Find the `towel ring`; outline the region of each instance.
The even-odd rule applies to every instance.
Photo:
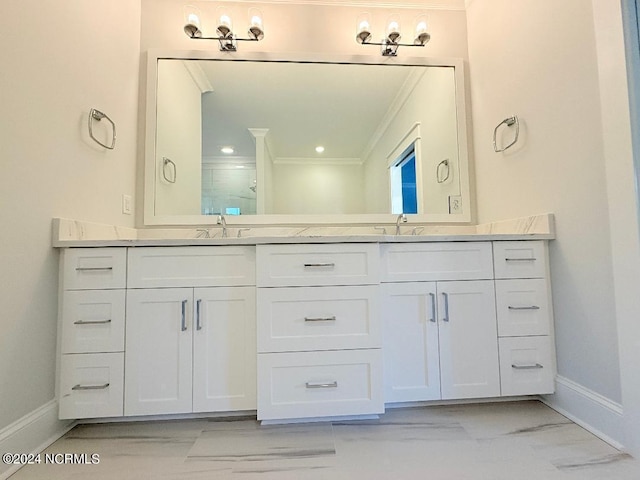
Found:
[[[450,168],[449,159],[444,159],[444,160],[440,162],[437,166],[436,171],[436,177],[437,183],[441,184],[442,183],[449,179],[450,175]],[[441,170],[445,170],[446,174],[442,179],[441,177]],[[446,167],[446,171],[445,168],[444,167]],[[440,168],[443,167],[442,169]]]
[[[514,145],[518,141],[519,133],[519,122],[518,117],[515,115],[505,119],[496,126],[493,133],[493,148],[496,153],[503,152]],[[498,148],[496,138],[498,129],[504,124],[509,127],[515,125],[516,129],[515,132],[515,136],[512,142],[502,148]]]
[[[165,180],[169,183],[176,183],[177,175],[177,168],[175,163],[170,159],[166,157],[162,157],[163,163],[162,170],[162,174]],[[173,171],[173,175],[168,177],[166,172],[168,164],[172,166],[171,170]]]
[[[88,128],[90,137],[97,143],[101,146],[108,149],[113,150],[115,146],[116,138],[116,127],[114,122],[104,113],[94,108],[93,107],[90,111],[88,119]],[[111,124],[112,130],[112,140],[111,145],[107,145],[103,143],[99,140],[93,135],[93,120],[102,121],[100,120],[105,119]]]

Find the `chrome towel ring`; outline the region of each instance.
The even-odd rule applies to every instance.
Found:
[[[503,152],[514,145],[518,141],[519,135],[519,122],[518,117],[515,115],[505,119],[496,126],[493,133],[493,145],[494,151],[498,153]],[[515,136],[512,142],[502,148],[497,147],[497,140],[496,140],[498,129],[504,124],[509,127],[515,125]]]
[[[108,149],[113,150],[115,146],[116,138],[116,127],[114,122],[104,113],[94,108],[93,107],[90,111],[88,119],[88,128],[90,137],[97,143],[101,146]],[[93,135],[93,120],[100,121],[105,118],[111,125],[112,129],[112,138],[111,145],[104,144]]]

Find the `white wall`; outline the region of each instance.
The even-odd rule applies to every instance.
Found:
[[[155,199],[155,215],[201,215],[201,207],[202,143],[201,139],[202,121],[202,92],[182,61],[163,61],[158,63],[156,160],[157,176]],[[175,184],[165,180],[162,171],[162,162],[164,156],[175,162]],[[174,166],[166,168],[166,175],[172,180]]]
[[[281,214],[356,214],[364,211],[364,194],[362,165],[345,165],[323,164],[318,162],[309,164],[275,164],[273,170],[273,187],[271,196],[273,200],[273,209],[270,213]]]
[[[54,398],[55,349],[56,340],[58,252],[51,247],[51,218],[58,216],[133,227],[133,217],[121,215],[121,194],[134,194],[135,184],[137,105],[138,93],[140,3],[136,0],[66,0],[62,2],[23,1],[17,2],[0,1],[0,57],[3,63],[0,79],[0,103],[3,113],[0,117],[0,221],[2,225],[0,263],[0,306],[0,430]],[[117,124],[116,150],[108,151],[88,139],[87,114],[92,106],[107,113]]]
[[[637,283],[637,277],[620,275],[618,264],[628,252],[627,260],[633,265],[637,258],[637,236],[618,246],[622,234],[638,223],[629,214],[636,202],[629,176],[631,162],[627,111],[625,116],[625,68],[621,44],[604,43],[599,27],[604,25],[608,33],[622,33],[618,2],[593,0],[598,12],[585,0],[497,0],[485,1],[473,0],[467,10],[474,133],[478,221],[484,222],[540,212],[554,212],[556,217],[557,239],[550,244],[551,266],[559,375],[590,401],[613,406],[622,401],[618,352],[618,326],[624,321],[621,315],[637,315],[640,309],[627,308],[623,313],[618,288],[630,288],[624,282]],[[522,129],[520,143],[505,154],[493,153],[491,141],[493,127],[504,118],[513,114],[519,115]],[[625,443],[614,415],[600,425],[591,425],[617,441]],[[568,402],[562,407],[579,420],[590,421],[575,403]]]

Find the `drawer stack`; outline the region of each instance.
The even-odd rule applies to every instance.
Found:
[[[257,279],[258,381],[258,420],[275,420],[383,413],[381,336],[379,314],[379,281],[378,246],[370,244],[313,245],[257,245],[256,273]]]
[[[126,265],[126,249],[118,248],[63,249],[60,260],[61,270],[60,342],[59,389],[59,415],[60,419],[123,416],[124,354]]]
[[[494,258],[501,380],[502,396],[553,393],[555,365],[553,353],[551,332],[552,318],[551,299],[548,274],[547,245],[542,241],[510,241],[493,242]]]

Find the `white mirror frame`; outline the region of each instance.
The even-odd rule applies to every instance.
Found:
[[[459,179],[463,213],[454,215],[446,214],[408,214],[411,223],[471,223],[471,204],[469,182],[469,162],[464,63],[461,58],[412,58],[355,56],[295,55],[252,53],[221,53],[212,48],[210,51],[199,51],[151,50],[147,51],[146,96],[144,186],[144,199],[143,222],[145,226],[174,226],[207,225],[216,224],[217,215],[156,215],[154,206],[155,198],[156,166],[156,107],[158,64],[158,59],[207,60],[229,59],[247,61],[271,61],[335,63],[381,65],[428,66],[454,67],[458,142]],[[395,222],[397,215],[390,214],[316,214],[302,215],[272,214],[229,216],[225,217],[229,225],[248,226],[281,225],[309,225],[322,224],[327,225],[382,224]]]

